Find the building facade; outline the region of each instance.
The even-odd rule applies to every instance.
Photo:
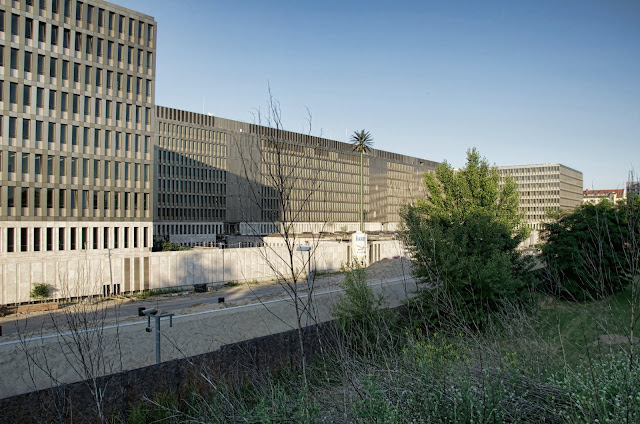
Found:
[[[348,143],[190,112],[157,106],[157,141],[155,149],[156,200],[154,226],[157,237],[188,245],[212,245],[221,234],[265,235],[277,231],[276,225],[295,223],[295,232],[316,232],[355,231],[359,228],[360,194],[360,157]],[[394,231],[400,221],[400,208],[425,194],[421,176],[427,171],[435,169],[435,162],[373,149],[364,158],[364,196],[366,228],[371,231]]]
[[[552,211],[569,210],[578,206],[582,203],[583,193],[583,177],[581,172],[560,164],[541,164],[533,165],[499,166],[498,170],[502,183],[506,177],[512,177],[517,185],[520,197],[519,211],[523,214],[525,224],[532,230],[529,238],[525,241],[524,246],[533,246],[539,242],[539,232],[542,228],[542,224],[547,221],[547,213]]]
[[[1,0],[0,5],[0,211],[0,253],[58,252],[91,249],[145,249],[151,245],[153,210],[153,153],[155,118],[154,98],[155,76],[156,24],[152,17],[99,0]]]
[[[596,204],[606,199],[611,203],[614,204],[619,200],[625,199],[625,189],[614,189],[592,190],[585,189],[583,192],[583,203],[591,203]]]

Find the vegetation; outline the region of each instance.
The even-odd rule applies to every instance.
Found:
[[[49,298],[50,294],[51,288],[48,284],[44,283],[34,283],[30,294],[31,298],[40,299],[44,299]]]
[[[354,132],[350,139],[353,145],[353,151],[360,154],[360,231],[364,232],[364,193],[363,170],[364,154],[370,152],[370,148],[373,144],[373,139],[369,132],[363,130]]]
[[[634,240],[640,239],[640,209],[635,201],[622,201],[614,205],[606,200],[598,204],[587,203],[571,211],[558,212],[551,215],[554,220],[544,225],[542,235],[545,242],[542,246],[543,257],[554,277],[549,280],[548,289],[554,294],[571,299],[584,300],[594,298],[603,298],[621,290],[630,284],[634,273],[628,270],[638,253],[632,250],[639,245]]]
[[[503,187],[499,187],[499,177],[495,168],[491,168],[486,159],[481,158],[477,150],[472,149],[467,152],[467,163],[464,169],[456,171],[446,161],[437,167],[435,174],[427,173],[424,179],[427,190],[427,197],[408,207],[404,214],[406,229],[404,236],[413,258],[415,273],[424,285],[420,293],[421,307],[429,315],[428,320],[433,324],[442,324],[451,317],[460,318],[478,327],[484,324],[490,312],[499,310],[505,303],[523,299],[533,281],[530,273],[531,259],[518,254],[516,248],[526,235],[524,227],[520,226],[521,216],[518,212],[518,194],[514,182],[508,178]]]

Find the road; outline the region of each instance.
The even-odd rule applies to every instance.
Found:
[[[175,313],[172,328],[167,321],[162,321],[162,361],[209,352],[223,345],[288,330],[296,326],[294,302],[277,283],[246,287],[238,286],[216,292],[176,298],[164,298],[123,304],[118,308],[108,308],[119,312],[119,316],[87,323],[87,329],[76,331],[51,331],[43,323],[52,321],[50,314],[42,314],[33,326],[38,329],[0,338],[0,398],[97,376],[155,364],[155,334],[145,332],[146,318],[137,316],[138,306],[157,307],[164,313]],[[415,284],[412,278],[406,275],[406,267],[401,274],[387,272],[374,275],[369,271],[369,283],[376,292],[384,294],[389,307],[396,306],[414,290]],[[318,279],[313,298],[313,316],[317,322],[331,320],[331,310],[341,292],[336,283],[341,279],[338,275]],[[306,303],[306,288],[301,285],[301,302]],[[90,366],[78,358],[83,355],[92,358]],[[225,299],[224,305],[216,302],[223,292]],[[24,319],[17,322],[24,329]],[[35,321],[30,316],[26,323]],[[399,263],[389,262],[395,267]]]

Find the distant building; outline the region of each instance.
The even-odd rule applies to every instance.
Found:
[[[275,225],[283,220],[273,177],[286,176],[284,183],[290,187],[287,204],[293,211],[296,232],[321,232],[354,231],[359,228],[360,174],[360,158],[351,144],[323,138],[156,105],[157,131],[155,162],[155,199],[154,236],[189,246],[212,246],[221,235],[265,235],[277,232]],[[396,231],[401,220],[400,211],[403,206],[424,195],[423,173],[436,169],[437,162],[375,149],[364,155],[364,202],[366,231]]]
[[[498,167],[498,171],[501,177],[502,184],[507,176],[512,177],[517,185],[520,196],[520,210],[524,216],[524,222],[532,230],[529,238],[522,244],[526,247],[537,244],[539,240],[539,232],[547,218],[547,213],[551,211],[569,210],[578,206],[582,203],[583,193],[583,176],[581,172],[560,164],[540,164],[536,165],[519,165]]]
[[[628,181],[626,185],[626,194],[627,198],[631,198],[640,195],[640,181]]]
[[[615,189],[593,190],[589,190],[587,189],[583,191],[583,203],[599,203],[605,199],[612,203],[625,198],[624,193],[625,193],[624,189]]]

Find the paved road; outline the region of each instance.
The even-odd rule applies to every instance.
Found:
[[[158,305],[163,312],[170,311],[176,313],[173,328],[168,327],[168,322],[162,322],[162,361],[208,352],[230,343],[288,330],[295,327],[296,320],[294,304],[290,297],[282,293],[282,287],[265,285],[258,290],[238,287],[225,292],[225,304],[217,304],[218,293],[207,294],[149,302],[133,302],[120,309],[130,314],[120,319],[95,322],[88,330],[67,333],[42,330],[22,333],[22,337],[14,336],[0,337],[0,398],[64,383],[78,381],[92,375],[96,376],[149,365],[155,363],[155,334],[145,332],[146,319],[137,316],[137,305],[152,306]],[[375,291],[384,293],[389,306],[397,306],[415,287],[413,280],[405,276],[390,276],[383,279],[373,279],[369,281]],[[331,320],[331,310],[341,291],[333,284],[327,283],[316,288],[313,305],[314,318],[318,321]],[[79,360],[79,349],[87,357],[92,357],[90,366]],[[306,294],[302,294],[301,303],[306,303]]]

